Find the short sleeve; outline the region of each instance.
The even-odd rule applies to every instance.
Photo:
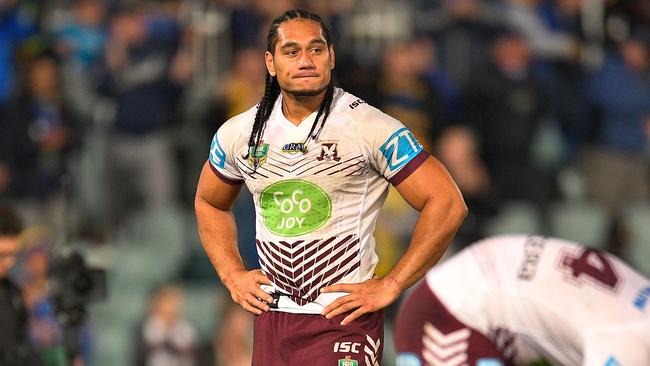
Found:
[[[362,138],[367,139],[366,142],[369,146],[371,163],[374,168],[393,185],[396,186],[409,176],[426,160],[429,155],[417,140],[409,129],[405,127],[402,123],[387,115],[376,110],[369,113],[367,117],[368,119],[364,125],[369,126],[368,131],[361,131]]]
[[[210,149],[209,158],[210,166],[213,172],[225,183],[234,185],[244,183],[243,178],[239,170],[236,165],[236,143],[237,139],[234,132],[237,131],[230,131],[228,124],[224,124],[215,134],[212,140]]]

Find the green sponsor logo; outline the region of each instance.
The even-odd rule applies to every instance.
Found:
[[[260,202],[264,223],[271,232],[280,236],[296,236],[312,232],[325,224],[331,215],[332,207],[330,198],[322,189],[310,182],[295,179],[277,182],[267,187],[260,195]]]
[[[338,362],[338,366],[358,366],[358,364],[357,360],[351,359],[350,356],[346,356],[346,358],[344,359],[339,359]]]

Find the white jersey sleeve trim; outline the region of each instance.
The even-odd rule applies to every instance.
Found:
[[[236,163],[237,155],[240,152],[238,146],[241,146],[242,132],[249,129],[243,127],[248,126],[250,121],[254,118],[255,106],[247,111],[228,120],[219,128],[212,139],[209,156],[210,167],[217,177],[226,183],[234,185],[244,183],[243,177]]]

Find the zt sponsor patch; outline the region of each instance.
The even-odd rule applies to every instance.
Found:
[[[213,138],[211,143],[209,159],[213,166],[224,169],[226,160],[226,155],[224,151],[220,145],[218,139],[217,134],[215,134]]]
[[[421,361],[418,356],[412,353],[401,353],[397,355],[396,362],[396,366],[422,366],[422,365]]]
[[[396,132],[388,138],[380,148],[381,152],[386,159],[390,170],[395,170],[400,168],[422,151],[423,147],[408,129],[404,127]]]
[[[338,362],[338,366],[358,366],[358,361],[350,358],[352,357],[350,356],[346,356],[345,359],[339,359]]]
[[[635,299],[634,304],[635,307],[641,311],[644,311],[646,307],[648,300],[650,296],[650,287],[646,287],[640,291]]]
[[[249,147],[249,155],[248,162],[250,166],[254,167],[258,167],[265,163],[267,155],[268,155],[269,145],[261,142],[260,143],[256,150],[254,146]]]
[[[317,158],[318,161],[340,161],[341,158],[338,156],[337,143],[335,142],[322,142],[321,145],[321,154]]]

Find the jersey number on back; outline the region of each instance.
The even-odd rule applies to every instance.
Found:
[[[576,255],[569,253],[561,253],[560,262],[561,268],[565,269],[570,279],[579,284],[583,283],[585,279],[589,279],[593,283],[612,291],[616,289],[619,279],[609,259],[602,253],[596,250],[588,248],[582,248],[582,251]]]

